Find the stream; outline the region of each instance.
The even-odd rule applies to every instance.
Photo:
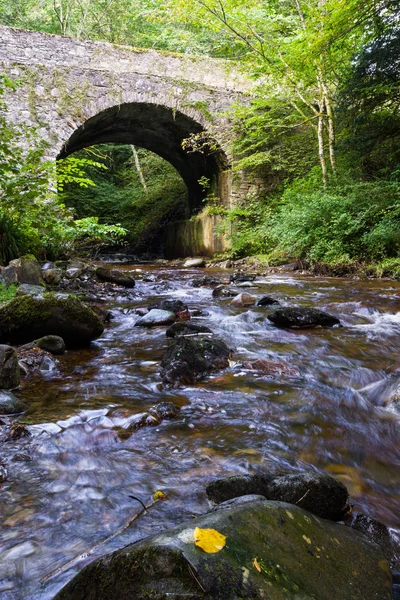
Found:
[[[380,405],[390,382],[387,375],[400,367],[400,282],[370,280],[366,281],[282,274],[257,277],[254,287],[236,290],[275,297],[283,306],[307,305],[324,310],[340,318],[342,328],[293,331],[278,329],[265,318],[272,307],[235,308],[229,299],[214,299],[211,288],[192,288],[191,280],[205,274],[225,279],[229,270],[187,269],[155,265],[125,265],[128,270],[140,269],[154,276],[155,281],[138,281],[135,288],[122,293],[107,304],[114,316],[101,338],[86,349],[71,351],[58,358],[57,369],[27,378],[18,394],[30,407],[19,421],[28,424],[32,436],[0,444],[0,459],[17,454],[8,464],[9,479],[0,486],[0,600],[48,600],[86,564],[96,557],[209,510],[205,487],[212,479],[260,471],[295,473],[311,467],[328,472],[346,483],[356,508],[388,525],[396,538],[400,531],[400,408]],[[231,368],[208,376],[193,387],[162,390],[158,368],[168,343],[163,326],[148,330],[133,326],[139,317],[134,311],[162,298],[181,299],[191,310],[200,309],[204,315],[192,317],[192,322],[209,326],[234,350]],[[135,415],[166,399],[182,407],[178,416],[155,427],[144,427],[125,440],[118,438],[118,431]],[[142,506],[129,496],[134,495],[147,504],[158,489],[167,495],[123,532],[84,560],[40,585],[41,579],[119,530]],[[300,372],[300,376],[269,375],[241,368],[240,362],[261,359],[285,362]]]

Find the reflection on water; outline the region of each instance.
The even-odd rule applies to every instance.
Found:
[[[8,458],[9,479],[0,489],[2,524],[0,536],[0,597],[5,600],[48,600],[83,566],[82,562],[41,586],[38,580],[118,530],[139,509],[130,494],[148,501],[156,490],[161,489],[169,496],[93,556],[105,553],[207,510],[204,487],[212,478],[263,470],[295,472],[313,465],[342,479],[350,489],[355,506],[395,528],[400,526],[400,455],[399,412],[385,403],[398,382],[394,372],[400,365],[398,346],[400,327],[400,283],[376,281],[356,281],[284,276],[260,277],[252,293],[272,295],[283,305],[307,305],[326,310],[342,319],[343,328],[288,331],[277,329],[265,318],[270,308],[235,309],[228,300],[214,300],[209,289],[191,287],[190,282],[200,271],[181,271],[153,266],[156,281],[143,282],[112,305],[114,318],[101,339],[88,349],[70,352],[59,359],[59,370],[26,381],[20,394],[30,407],[22,420],[30,425],[31,438],[1,444],[1,457]],[[286,362],[299,371],[301,377],[269,376],[235,367],[211,376],[194,387],[171,390],[161,389],[157,368],[167,344],[164,327],[147,330],[133,327],[138,317],[132,310],[162,296],[183,299],[191,309],[202,309],[206,316],[194,317],[193,321],[210,326],[235,350],[234,361],[262,359]],[[179,417],[152,428],[142,428],[123,442],[117,435],[118,428],[127,426],[134,416],[165,399],[181,406]]]

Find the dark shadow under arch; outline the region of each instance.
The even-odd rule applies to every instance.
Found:
[[[188,201],[191,212],[195,213],[201,208],[203,199],[207,193],[199,183],[200,178],[205,177],[210,180],[217,190],[219,173],[229,168],[228,161],[222,150],[206,155],[200,152],[188,153],[183,150],[181,144],[183,139],[187,138],[192,133],[197,133],[204,130],[202,125],[179,111],[161,105],[146,103],[127,103],[111,107],[90,118],[75,131],[64,145],[57,158],[64,158],[76,151],[96,144],[109,143],[131,144],[149,150],[162,157],[175,167],[188,187]]]

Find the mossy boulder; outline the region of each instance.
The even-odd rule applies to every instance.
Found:
[[[317,326],[323,326],[330,327],[341,324],[338,318],[318,309],[306,307],[290,307],[276,310],[267,317],[272,323],[278,327],[292,329],[302,329],[313,328]]]
[[[11,261],[7,267],[2,270],[2,277],[6,283],[40,285],[44,285],[43,281],[41,268],[36,258],[32,255],[27,255]]]
[[[231,351],[222,339],[216,338],[206,339],[208,338],[195,339],[182,336],[175,337],[163,357],[161,364],[161,376],[163,383],[170,386],[183,385],[193,385],[196,381],[207,373],[228,367]]]
[[[0,307],[0,342],[23,343],[49,335],[56,335],[62,337],[67,346],[77,347],[86,345],[101,335],[104,328],[100,318],[88,307],[79,300],[72,296],[64,296],[48,293],[40,297],[27,296],[17,297]]]
[[[55,600],[164,600],[168,598],[204,600],[392,600],[392,579],[387,561],[378,548],[370,543],[363,535],[344,526],[320,519],[297,506],[251,496],[223,505],[217,510],[98,559],[86,567],[56,595]],[[226,544],[221,550],[211,554],[205,552],[194,544],[194,531],[196,527],[203,529],[213,529],[226,536]]]

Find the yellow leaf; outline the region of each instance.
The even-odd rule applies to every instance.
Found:
[[[307,537],[304,535],[301,537],[309,544],[311,544],[311,539]]]
[[[257,557],[253,559],[253,566],[258,570],[256,571],[261,572],[261,568],[257,560]]]
[[[166,498],[166,495],[161,491],[159,490],[154,493],[153,498],[154,501],[161,500]]]
[[[203,550],[207,553],[214,553],[218,552],[224,548],[226,544],[226,536],[217,531],[213,529],[201,529],[196,527],[194,531],[194,544]]]

